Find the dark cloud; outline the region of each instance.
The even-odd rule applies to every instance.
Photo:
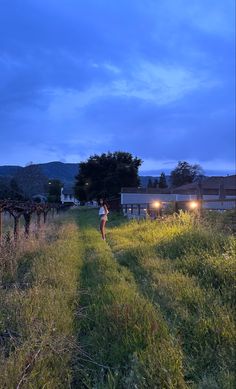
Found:
[[[121,0],[117,2],[90,0],[41,0],[11,1],[3,0],[1,4],[0,21],[0,53],[0,139],[3,151],[0,156],[0,163],[25,163],[31,160],[42,162],[54,159],[76,161],[94,152],[121,149],[129,150],[146,161],[147,170],[154,170],[165,164],[165,160],[176,161],[180,159],[194,160],[206,165],[208,170],[221,167],[226,170],[232,168],[234,161],[234,43],[234,0],[223,1],[218,0],[198,1],[178,0],[174,2],[169,0]]]

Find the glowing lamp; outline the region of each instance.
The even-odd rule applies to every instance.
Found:
[[[193,201],[189,203],[189,207],[192,209],[196,209],[198,207],[198,203],[194,201]]]
[[[154,208],[160,208],[161,204],[159,201],[155,201],[153,204]]]

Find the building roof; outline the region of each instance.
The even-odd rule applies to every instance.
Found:
[[[229,176],[214,176],[203,179],[201,182],[194,182],[190,184],[183,185],[179,187],[173,189],[173,193],[186,193],[190,191],[192,192],[195,191],[199,191],[200,189],[205,190],[214,190],[219,191],[220,188],[224,188],[224,190],[236,190],[236,175],[233,175]]]
[[[121,188],[121,193],[132,193],[149,194],[162,194],[160,193],[168,194],[172,193],[171,189],[167,188],[166,189],[154,188],[146,188],[128,187],[123,187],[125,188]]]
[[[197,194],[200,190],[205,191],[209,191],[219,193],[219,190],[222,190],[222,188],[227,191],[231,191],[236,192],[236,175],[231,175],[229,176],[214,176],[205,178],[200,182],[194,182],[190,184],[183,185],[179,187],[162,189],[156,188],[128,188],[126,187],[121,189],[121,193],[128,193],[149,194]]]

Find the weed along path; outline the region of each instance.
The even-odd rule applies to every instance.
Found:
[[[77,348],[74,336],[74,313],[76,309],[78,282],[82,262],[80,252],[80,247],[78,242],[79,234],[78,229],[71,217],[65,217],[61,223],[50,227],[52,230],[45,232],[46,239],[42,238],[40,242],[32,237],[30,241],[25,242],[24,248],[17,247],[22,250],[22,255],[18,255],[13,246],[11,253],[7,250],[8,267],[1,276],[0,301],[0,388],[51,388],[70,388],[71,376],[71,360]],[[4,251],[1,251],[0,260],[4,259]],[[21,272],[21,282],[18,282],[19,272],[19,268]],[[23,265],[27,257],[27,266]]]
[[[80,232],[80,241],[83,248],[83,264],[80,277],[80,305],[86,313],[80,317],[77,324],[78,340],[82,350],[77,356],[77,370],[75,367],[73,386],[78,387],[82,386],[90,388],[95,387],[110,388],[186,388],[183,376],[182,357],[181,351],[171,335],[167,325],[160,311],[147,299],[139,291],[131,271],[119,265],[115,259],[111,249],[107,243],[101,240],[97,227],[97,218],[94,212],[84,210],[79,213],[78,221]]]

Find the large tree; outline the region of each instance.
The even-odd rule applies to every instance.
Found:
[[[200,165],[196,164],[192,165],[185,161],[179,161],[177,166],[176,167],[171,173],[171,181],[173,186],[180,186],[186,184],[191,183],[195,181],[199,178],[203,176],[203,171]]]
[[[91,156],[86,162],[81,162],[79,165],[79,173],[76,177],[75,190],[76,196],[82,201],[90,200],[102,197],[112,198],[118,196],[122,187],[136,187],[140,185],[138,174],[138,170],[142,163],[141,159],[132,156],[132,154],[125,152],[113,152],[115,153],[108,152],[107,154],[95,155]]]
[[[47,191],[48,195],[48,202],[52,203],[56,203],[60,202],[61,190],[62,186],[63,186],[60,180],[56,179],[51,179],[50,181],[49,179]]]

